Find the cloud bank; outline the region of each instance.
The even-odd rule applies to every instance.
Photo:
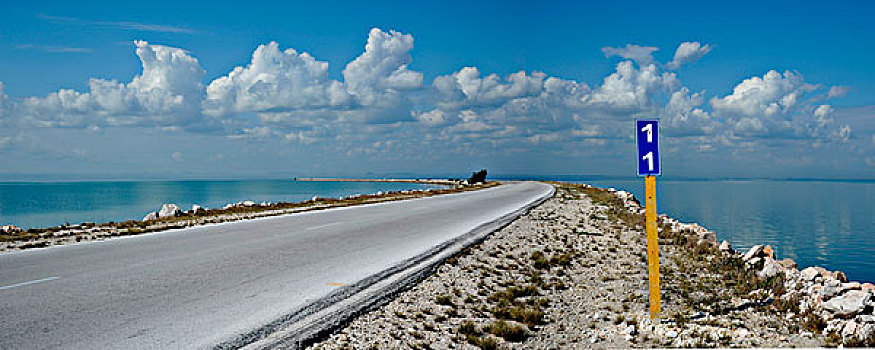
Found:
[[[619,48],[603,47],[604,55],[623,59],[596,85],[534,71],[520,71],[504,76],[481,71],[476,67],[464,67],[426,82],[422,73],[411,69],[414,38],[409,34],[374,28],[368,33],[363,52],[344,67],[341,80],[330,77],[328,63],[306,53],[271,42],[256,47],[247,65],[238,67],[205,85],[205,73],[194,55],[182,49],[135,40],[136,53],[142,64],[142,72],[129,82],[91,78],[86,91],[63,89],[45,96],[12,100],[7,97],[0,82],[0,120],[13,127],[62,128],[157,127],[223,135],[233,139],[272,140],[307,145],[322,145],[350,155],[402,150],[418,152],[439,147],[442,151],[464,153],[474,149],[507,152],[541,149],[552,152],[578,152],[582,145],[609,149],[617,143],[630,143],[629,122],[635,117],[661,117],[669,141],[699,150],[744,148],[758,142],[812,140],[817,143],[846,142],[853,137],[850,127],[837,121],[835,109],[823,101],[845,95],[850,89],[838,86],[828,88],[806,81],[801,73],[772,71],[740,81],[727,96],[708,96],[706,91],[693,91],[684,85],[675,69],[703,58],[713,46],[696,42],[681,42],[670,63],[657,63],[651,55],[659,49],[631,44]]]

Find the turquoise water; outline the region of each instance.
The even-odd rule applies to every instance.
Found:
[[[720,240],[727,240],[737,249],[745,249],[757,244],[770,244],[777,251],[779,258],[791,257],[802,267],[818,265],[831,270],[842,270],[853,280],[875,282],[875,181],[826,181],[748,180],[743,181],[717,180],[674,181],[667,178],[659,178],[657,182],[657,210],[685,222],[697,222],[717,233]],[[612,187],[632,192],[643,202],[643,179],[629,180],[600,179],[591,181],[580,180],[601,187]]]
[[[256,180],[252,181],[154,181],[132,182],[0,182],[0,225],[12,224],[24,228],[50,227],[67,223],[76,224],[84,222],[119,222],[132,219],[140,219],[149,212],[158,210],[163,203],[174,203],[184,210],[189,209],[192,204],[213,208],[246,200],[258,202],[299,201],[310,199],[314,196],[327,197],[336,197],[389,191],[436,188],[441,186],[408,183],[352,182],[302,182],[286,180]]]

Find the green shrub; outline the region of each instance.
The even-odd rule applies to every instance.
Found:
[[[499,320],[493,322],[483,330],[502,338],[508,341],[517,342],[525,340],[528,334],[527,330],[521,326],[513,325],[503,320]]]
[[[803,319],[803,328],[811,332],[816,334],[820,334],[827,325],[826,321],[818,315],[814,313],[809,310],[804,315],[800,315]]]
[[[450,306],[454,306],[451,296],[447,295],[440,295],[436,297],[436,303],[440,305]]]
[[[511,304],[518,298],[538,295],[538,288],[533,285],[525,285],[527,286],[520,287],[512,286],[503,291],[495,292],[490,295],[487,299],[488,302]]]
[[[533,327],[542,323],[544,314],[539,305],[530,306],[526,305],[520,305],[508,306],[500,305],[493,308],[492,312],[495,317],[501,319],[507,319],[516,321],[525,324],[530,327]]]
[[[570,265],[572,257],[572,253],[563,253],[563,254],[556,256],[551,257],[550,262],[551,265],[558,266],[566,266]]]
[[[458,331],[460,334],[467,335],[473,335],[478,336],[482,333],[480,331],[474,323],[470,321],[466,321],[461,325],[459,326]]]
[[[550,265],[549,261],[543,253],[539,251],[536,251],[532,253],[531,258],[533,261],[533,267],[537,269],[545,269],[550,267]]]
[[[498,349],[498,343],[494,338],[490,337],[475,337],[472,340],[469,336],[469,342],[474,345],[481,349],[488,350]]]

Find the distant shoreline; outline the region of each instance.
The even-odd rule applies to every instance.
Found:
[[[331,182],[378,182],[401,183],[414,183],[425,184],[448,185],[457,185],[461,180],[457,181],[448,179],[394,179],[390,178],[378,179],[350,178],[314,178],[303,177],[299,178],[293,178],[294,181]]]

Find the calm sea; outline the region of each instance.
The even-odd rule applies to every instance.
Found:
[[[802,267],[818,265],[831,270],[842,270],[853,280],[875,282],[875,181],[808,181],[786,180],[692,180],[676,181],[660,177],[657,182],[658,211],[686,222],[696,222],[717,233],[719,240],[727,240],[737,249],[745,249],[757,244],[771,244],[780,258],[792,258]],[[643,179],[629,180],[598,179],[584,182],[600,187],[612,187],[629,191],[643,202],[644,194]]]
[[[184,210],[191,208],[192,204],[213,208],[246,200],[258,202],[299,201],[310,199],[314,196],[327,197],[336,197],[389,191],[436,188],[441,186],[409,183],[293,181],[287,180],[248,180],[244,181],[159,181],[125,182],[0,182],[0,225],[12,224],[24,228],[50,227],[67,223],[76,224],[84,222],[119,222],[132,219],[140,219],[149,212],[158,210],[163,203],[174,203]]]

